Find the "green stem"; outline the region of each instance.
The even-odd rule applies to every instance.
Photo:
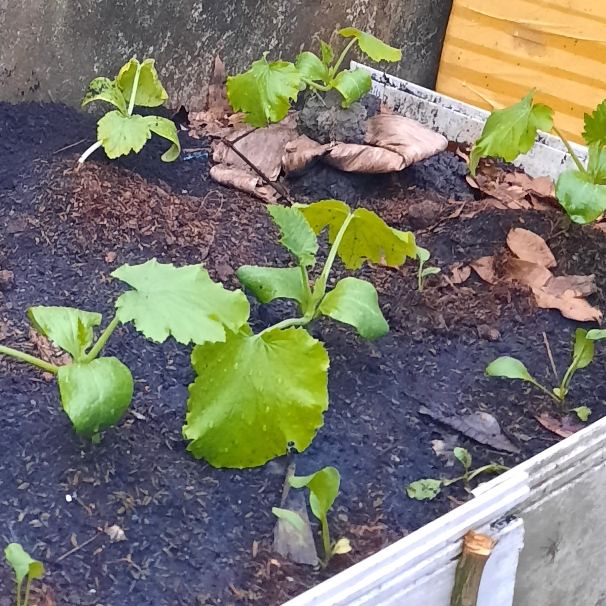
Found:
[[[141,68],[141,64],[137,62],[137,70],[134,78],[132,91],[131,92],[131,96],[128,109],[128,116],[132,116],[135,104],[135,100],[137,91]]]
[[[305,84],[311,88],[324,92],[327,92],[332,89],[332,87],[327,85],[322,85],[315,82],[306,78],[301,78],[301,79]]]
[[[587,173],[587,171],[580,161],[570,144],[565,137],[561,131],[554,125],[553,130],[556,134],[562,141],[571,157],[575,163],[579,171],[583,173]]]
[[[21,606],[21,583],[17,583],[16,586],[16,595],[17,597],[16,602],[16,606]]]
[[[96,342],[90,351],[86,355],[83,359],[81,363],[89,363],[96,358],[107,341],[111,335],[120,323],[116,315],[107,327]]]
[[[17,350],[0,345],[0,355],[4,355],[12,357],[21,361],[26,362],[52,374],[58,374],[58,367],[53,364],[45,362],[45,361]]]
[[[325,568],[327,566],[330,559],[332,555],[332,550],[329,532],[327,517],[325,516],[321,519],[322,531],[322,536],[324,551],[324,560],[321,567]]]
[[[29,597],[31,580],[28,576],[26,587],[25,596],[23,606],[28,606],[29,601]]]
[[[548,395],[559,404],[563,404],[563,400],[559,398],[552,392],[536,381],[532,379],[531,384],[532,384]]]
[[[418,290],[419,292],[423,292],[423,276],[422,272],[424,264],[424,262],[420,260],[419,264],[418,277]]]
[[[334,66],[333,69],[333,73],[335,74],[337,73],[347,54],[352,47],[357,41],[357,38],[353,37],[352,39],[342,52],[337,62]]]
[[[471,482],[472,480],[480,474],[487,471],[491,471],[496,473],[500,472],[504,472],[509,470],[509,468],[505,466],[493,464],[491,464],[479,468],[470,473],[467,477],[467,483]]]
[[[304,315],[313,314],[315,310],[313,302],[313,294],[309,285],[309,278],[308,274],[307,269],[302,263],[299,267],[302,275],[302,279],[305,292],[305,298],[302,304],[302,312]]]
[[[274,325],[268,327],[256,335],[259,336],[267,332],[277,329],[283,330],[292,327],[304,326],[310,323],[313,319],[313,315],[308,314],[300,318],[293,318],[284,320]]]

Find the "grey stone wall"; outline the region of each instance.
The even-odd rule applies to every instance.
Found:
[[[133,56],[155,58],[162,82],[170,94],[169,105],[198,109],[205,96],[205,89],[214,56],[218,53],[225,62],[228,75],[236,73],[269,49],[271,60],[282,57],[291,61],[302,48],[316,50],[315,36],[340,44],[333,33],[341,27],[354,26],[374,34],[404,51],[400,65],[388,67],[390,72],[426,86],[434,86],[451,0],[91,0],[0,0],[0,101],[55,101],[78,106],[89,81],[96,76],[114,77],[121,65]]]

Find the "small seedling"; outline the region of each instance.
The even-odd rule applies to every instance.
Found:
[[[21,545],[17,543],[11,543],[6,547],[4,551],[6,559],[14,571],[16,582],[16,606],[29,606],[29,602],[30,586],[32,581],[43,576],[44,572],[44,568],[42,563],[30,557],[28,553],[24,551]],[[22,584],[26,578],[26,583],[23,591]]]
[[[229,78],[227,82],[227,97],[234,111],[243,111],[246,115],[246,122],[257,127],[264,127],[273,122],[279,122],[286,116],[290,107],[290,102],[296,100],[300,92],[308,88],[317,93],[337,90],[343,98],[342,105],[345,109],[369,92],[372,85],[370,76],[366,70],[359,68],[352,70],[339,70],[351,48],[357,44],[360,51],[376,62],[385,61],[396,62],[401,59],[401,50],[389,46],[373,36],[351,27],[339,30],[341,37],[351,39],[335,62],[335,55],[331,46],[321,41],[321,57],[307,51],[300,54],[295,63],[281,61],[267,62],[267,51],[260,60],[253,62],[249,71]]]
[[[471,471],[472,459],[471,455],[466,449],[456,447],[453,452],[456,459],[460,462],[463,467],[464,471],[463,475],[453,479],[424,479],[411,483],[407,488],[407,495],[411,498],[418,500],[433,500],[441,491],[442,486],[448,486],[459,481],[463,482],[465,489],[469,491],[469,487],[472,480],[482,473],[501,473],[510,469],[505,466],[497,464],[492,464],[486,465]]]
[[[83,153],[79,160],[80,165],[97,149],[102,146],[110,160],[133,152],[138,153],[154,133],[170,141],[172,145],[162,156],[162,161],[169,162],[176,160],[180,152],[180,145],[176,126],[171,120],[157,116],[143,116],[133,113],[135,106],[156,107],[163,105],[168,96],[160,82],[152,59],[147,59],[141,63],[133,58],[123,66],[114,80],[104,77],[95,78],[90,84],[81,106],[84,106],[94,101],[104,101],[113,105],[118,109],[107,112],[97,123],[97,141]]]
[[[594,355],[594,342],[606,338],[606,330],[592,330],[588,331],[578,328],[575,333],[575,338],[572,361],[560,382],[556,373],[555,377],[559,385],[550,390],[532,377],[523,363],[517,359],[507,356],[501,357],[492,362],[486,369],[486,376],[507,378],[514,380],[520,380],[530,383],[551,397],[558,405],[562,405],[568,392],[571,381],[576,371],[585,368],[592,362]]]
[[[330,538],[327,515],[339,492],[340,480],[340,475],[337,469],[333,467],[326,467],[311,475],[299,477],[295,476],[289,477],[290,486],[299,489],[305,487],[309,488],[309,502],[312,513],[320,521],[324,552],[324,558],[321,562],[322,567],[326,567],[333,556],[347,553],[352,550],[348,539],[343,538],[333,543]],[[302,528],[303,521],[296,513],[274,507],[273,512],[277,517],[288,520],[296,528]],[[296,517],[299,522],[294,519]]]
[[[418,280],[418,291],[423,293],[425,278],[430,275],[436,275],[440,273],[440,268],[432,267],[424,268],[424,264],[428,261],[430,257],[430,253],[427,249],[417,246],[417,257],[419,261]]]
[[[553,131],[562,141],[576,166],[576,170],[567,170],[558,177],[555,190],[557,199],[573,221],[579,224],[586,224],[597,220],[606,210],[606,155],[603,150],[606,143],[606,101],[600,104],[593,113],[584,115],[585,128],[582,135],[588,147],[588,162],[585,168],[562,132],[554,125],[552,109],[545,105],[532,102],[537,89],[534,89],[518,103],[509,107],[492,112],[486,123],[481,136],[476,142],[469,159],[470,174],[474,175],[481,157],[497,157],[511,163],[521,154],[529,152],[533,146],[538,129],[547,132]]]

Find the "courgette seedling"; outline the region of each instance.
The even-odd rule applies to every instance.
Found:
[[[383,61],[398,62],[401,58],[401,51],[388,45],[371,35],[354,28],[343,28],[338,33],[344,38],[351,38],[335,62],[335,55],[331,45],[321,41],[321,57],[309,51],[302,52],[297,58],[295,63],[281,61],[267,62],[267,51],[260,60],[253,62],[249,71],[227,79],[227,97],[234,111],[243,111],[246,115],[246,122],[257,127],[264,127],[273,122],[279,122],[287,115],[291,102],[297,99],[299,92],[308,88],[318,93],[336,89],[342,96],[342,106],[346,108],[369,92],[372,85],[371,78],[368,72],[361,68],[339,71],[350,49],[356,44],[362,52],[372,60],[378,62]]]
[[[469,157],[470,174],[474,175],[481,157],[496,157],[512,163],[520,154],[528,153],[533,147],[538,129],[547,132],[553,131],[560,138],[577,168],[561,173],[557,180],[555,190],[558,201],[575,223],[586,224],[595,221],[606,211],[606,155],[603,150],[606,143],[606,101],[602,102],[592,114],[585,114],[584,119],[585,128],[582,135],[588,147],[588,162],[585,168],[572,147],[563,134],[555,125],[553,119],[553,110],[548,106],[534,102],[535,88],[517,104],[492,112],[486,123],[481,136],[476,142]]]
[[[486,369],[486,376],[505,378],[524,381],[530,383],[545,393],[559,405],[563,405],[572,379],[577,370],[585,368],[593,361],[594,353],[594,342],[606,338],[606,330],[592,330],[588,331],[578,328],[575,333],[572,361],[560,382],[556,374],[559,385],[550,390],[532,377],[523,363],[517,359],[507,356],[501,357],[493,361]]]
[[[44,567],[42,563],[34,559],[17,543],[11,543],[6,547],[4,551],[6,559],[13,570],[15,575],[16,585],[16,606],[29,606],[29,598],[31,582],[36,579],[42,577],[44,573]],[[22,587],[24,579],[26,581],[25,588]]]
[[[499,474],[508,470],[508,467],[498,464],[490,464],[483,466],[471,471],[472,458],[469,452],[465,448],[456,447],[453,452],[454,456],[464,468],[464,474],[453,479],[424,479],[411,483],[407,488],[407,495],[411,498],[418,500],[431,500],[437,496],[441,491],[442,486],[446,487],[457,482],[461,481],[468,492],[470,489],[470,483],[479,475],[485,473]]]
[[[122,67],[114,80],[104,77],[99,77],[92,80],[82,103],[82,107],[94,101],[105,101],[118,108],[108,112],[97,122],[97,141],[83,153],[79,160],[80,165],[97,149],[102,146],[110,160],[133,152],[138,153],[154,133],[170,141],[172,145],[160,158],[167,163],[176,160],[180,152],[180,145],[176,126],[171,120],[158,116],[143,116],[133,113],[135,106],[148,107],[159,107],[167,100],[168,95],[159,81],[153,59],[146,59],[141,63],[133,58]]]
[[[353,327],[363,339],[373,340],[385,335],[390,330],[378,304],[378,294],[371,283],[354,277],[343,278],[328,291],[329,276],[338,255],[348,270],[357,270],[367,260],[395,267],[402,265],[406,258],[417,258],[414,234],[392,229],[375,214],[361,207],[353,211],[343,202],[327,200],[313,204],[289,207],[269,206],[268,211],[282,233],[281,243],[296,258],[298,266],[285,268],[243,266],[236,272],[240,281],[262,304],[278,299],[290,299],[298,304],[299,316],[285,319],[255,334],[246,320],[229,332],[225,341],[195,346],[192,355],[192,363],[197,377],[189,389],[188,411],[183,433],[190,442],[188,449],[196,457],[205,459],[214,466],[239,468],[259,466],[293,448],[300,452],[306,449],[323,423],[323,414],[328,408],[328,354],[321,342],[311,336],[305,328],[315,319],[324,316]],[[331,246],[326,262],[314,282],[310,282],[309,271],[314,268],[318,246],[317,236],[327,227]]]
[[[333,556],[347,553],[352,550],[348,539],[343,538],[333,543],[330,538],[327,515],[339,493],[340,475],[337,469],[333,467],[326,467],[313,474],[301,477],[293,476],[289,477],[290,486],[297,489],[307,487],[309,491],[309,502],[312,513],[320,522],[324,554],[324,558],[321,562],[322,567],[326,567]],[[303,522],[297,514],[288,510],[274,508],[273,511],[276,516],[287,520],[301,533],[303,529]]]
[[[430,253],[427,249],[417,246],[417,257],[419,261],[418,278],[418,291],[423,292],[425,280],[426,277],[430,275],[436,275],[440,273],[440,268],[434,267],[424,267],[425,263],[430,259]]]

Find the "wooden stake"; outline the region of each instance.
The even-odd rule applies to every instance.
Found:
[[[492,538],[470,531],[464,536],[462,554],[457,565],[454,587],[451,596],[450,606],[477,606],[477,602],[480,584],[485,565],[496,543]]]

